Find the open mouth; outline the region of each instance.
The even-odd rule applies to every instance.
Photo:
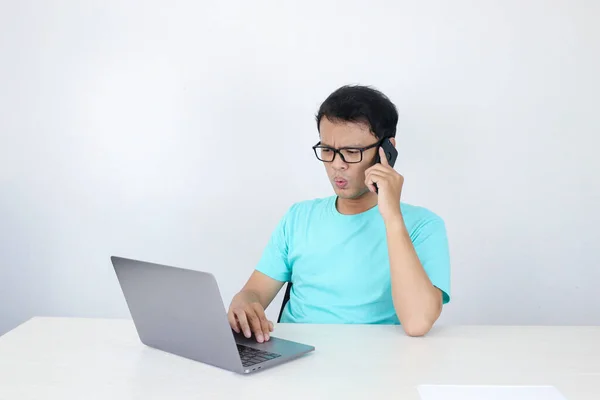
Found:
[[[334,181],[335,185],[339,188],[342,189],[348,186],[348,181],[344,179],[340,178],[335,178]]]

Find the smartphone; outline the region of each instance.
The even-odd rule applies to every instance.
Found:
[[[387,159],[388,162],[391,167],[394,167],[398,154],[398,152],[389,139],[390,138],[386,138],[382,143],[380,147],[383,149],[386,155]],[[378,151],[376,158],[376,163],[380,163],[381,161]]]
[[[397,158],[398,152],[394,146],[387,137],[382,143],[380,147],[384,150],[389,165],[393,168]],[[376,163],[380,163],[381,161],[378,151],[375,161]],[[378,193],[378,189],[376,184],[374,184],[376,193]]]

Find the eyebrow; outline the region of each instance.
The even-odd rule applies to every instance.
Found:
[[[357,144],[351,144],[346,146],[338,147],[339,148],[361,148],[366,147],[369,145]],[[335,148],[334,146],[321,142],[321,145],[327,147]]]

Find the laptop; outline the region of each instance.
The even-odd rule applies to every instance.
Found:
[[[270,336],[270,340],[263,343],[256,342],[254,336],[247,338],[231,329],[219,289],[215,277],[209,273],[113,256],[111,260],[139,337],[142,343],[150,347],[216,367],[242,374],[247,374],[282,364],[314,350],[314,346],[307,345]]]

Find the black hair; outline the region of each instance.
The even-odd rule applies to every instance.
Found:
[[[389,98],[379,91],[371,87],[358,85],[352,86],[345,85],[341,87],[330,94],[327,98],[321,105],[316,116],[317,128],[319,129],[320,123],[323,117],[333,122],[340,121],[366,123],[372,132],[379,140],[388,137],[395,137],[398,120],[398,113],[396,108]]]

